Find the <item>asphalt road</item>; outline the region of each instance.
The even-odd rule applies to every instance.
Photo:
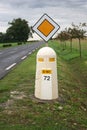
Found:
[[[6,76],[7,73],[15,66],[20,62],[24,60],[26,58],[37,49],[44,43],[42,42],[35,42],[35,43],[23,45],[21,46],[13,47],[1,50],[0,51],[0,79],[1,79],[5,76]]]

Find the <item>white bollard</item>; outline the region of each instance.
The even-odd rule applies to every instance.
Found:
[[[54,50],[52,48],[48,47],[44,47],[40,49],[37,54],[37,58],[36,71],[35,89],[35,97],[43,100],[48,100],[57,99],[58,97],[58,88],[57,73],[56,58],[56,54]]]

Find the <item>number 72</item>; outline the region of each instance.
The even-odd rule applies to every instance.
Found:
[[[44,80],[49,81],[50,81],[50,76],[44,76]]]

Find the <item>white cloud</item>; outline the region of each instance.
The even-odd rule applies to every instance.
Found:
[[[5,31],[8,27],[8,22],[13,20],[15,18],[22,18],[26,19],[29,23],[30,26],[33,26],[41,16],[45,13],[46,13],[51,17],[59,24],[61,28],[60,30],[65,28],[66,26],[70,26],[72,22],[76,23],[85,22],[87,21],[87,1],[85,0],[53,0],[14,0],[16,1],[10,0],[0,0],[0,32],[3,32],[3,30]]]

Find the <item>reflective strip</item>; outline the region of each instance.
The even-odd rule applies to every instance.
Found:
[[[25,56],[20,59],[24,60],[27,56]]]
[[[12,67],[16,65],[16,63],[13,63],[13,64],[6,68],[6,70],[8,70],[12,68]]]
[[[55,60],[55,58],[49,58],[49,62],[54,62]]]
[[[42,58],[38,58],[39,63],[40,62],[43,62],[45,60]]]
[[[42,70],[42,74],[52,74],[52,70]]]

